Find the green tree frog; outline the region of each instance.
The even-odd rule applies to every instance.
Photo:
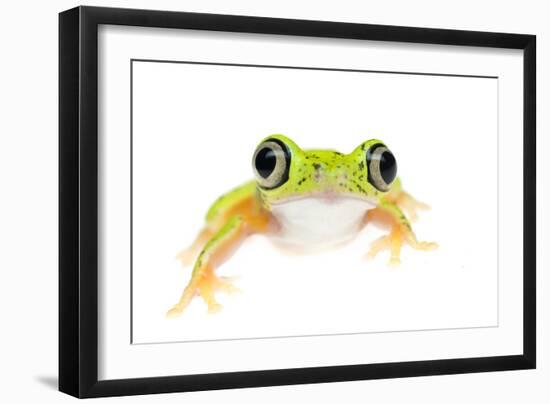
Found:
[[[381,237],[372,244],[367,256],[373,258],[382,250],[390,250],[390,264],[399,264],[401,247],[406,244],[417,250],[430,250],[437,247],[436,243],[418,241],[409,222],[416,217],[416,209],[428,208],[405,192],[397,175],[397,164],[394,155],[382,141],[374,139],[363,142],[348,155],[332,150],[303,150],[289,138],[278,133],[264,139],[255,150],[251,161],[255,178],[219,197],[212,205],[206,215],[205,225],[191,246],[177,255],[184,265],[195,259],[191,278],[184,289],[179,302],[166,313],[170,317],[180,315],[195,296],[200,295],[208,306],[209,313],[221,308],[214,297],[217,290],[230,292],[237,289],[225,279],[215,274],[215,269],[227,260],[245,238],[252,234],[261,233],[286,246],[304,251],[327,248],[351,240],[367,223],[376,222],[389,226],[389,234]]]

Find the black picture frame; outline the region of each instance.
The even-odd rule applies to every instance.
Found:
[[[318,21],[111,8],[77,7],[59,14],[59,390],[79,398],[298,384],[494,371],[536,368],[536,244],[536,36],[528,35],[403,27]],[[523,50],[523,180],[524,225],[523,264],[523,355],[473,358],[271,370],[98,381],[98,121],[98,28],[100,24],[188,29],[400,42],[518,49]]]

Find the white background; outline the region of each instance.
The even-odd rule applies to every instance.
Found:
[[[3,59],[1,79],[3,111],[2,121],[1,176],[3,193],[1,218],[2,232],[2,292],[0,296],[4,321],[1,343],[3,392],[8,402],[21,402],[36,399],[46,402],[61,402],[70,399],[55,391],[57,354],[57,60],[57,12],[77,4],[63,1],[53,5],[36,2],[2,10],[8,17],[1,27],[2,41],[7,54]],[[543,383],[550,375],[548,350],[544,343],[548,338],[548,321],[545,309],[548,305],[548,275],[539,270],[539,370],[498,373],[284,387],[114,399],[129,402],[178,402],[184,398],[189,402],[242,401],[316,400],[330,402],[345,396],[351,401],[362,402],[366,399],[387,402],[413,401],[432,402],[497,401],[514,402],[526,397],[531,402],[541,402],[548,393]],[[364,22],[387,24],[534,33],[538,34],[538,72],[548,70],[548,29],[545,25],[545,12],[542,2],[524,2],[514,7],[497,2],[457,2],[452,5],[435,2],[389,2],[385,5],[353,4],[346,2],[323,6],[315,2],[271,2],[260,5],[251,1],[227,3],[222,1],[180,2],[159,1],[155,2],[93,2],[97,5],[147,7],[181,10]],[[539,268],[548,266],[548,254],[543,248],[547,242],[548,215],[539,208]],[[548,205],[548,183],[543,171],[548,169],[548,164],[539,159],[539,206]],[[539,113],[548,109],[548,78],[539,75]],[[548,132],[548,119],[540,113],[538,133]],[[548,140],[539,136],[539,154],[548,147]]]
[[[497,79],[491,78],[453,77],[158,63],[135,61],[133,69],[134,120],[133,127],[133,341],[137,343],[305,335],[497,326]],[[363,258],[371,243],[383,233],[371,225],[347,246],[318,254],[287,256],[261,236],[251,237],[217,273],[237,277],[242,294],[228,297],[218,294],[226,309],[213,315],[206,313],[205,304],[197,298],[179,319],[165,319],[165,311],[176,302],[191,273],[175,260],[175,253],[191,242],[203,224],[205,211],[217,196],[252,177],[251,154],[261,138],[277,132],[285,133],[304,148],[333,148],[348,153],[368,138],[381,138],[398,158],[399,173],[407,190],[434,206],[431,212],[422,212],[413,227],[421,240],[435,240],[441,245],[437,252],[420,252],[404,248],[400,267],[388,267],[388,251],[368,263]]]

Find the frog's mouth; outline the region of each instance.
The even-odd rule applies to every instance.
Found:
[[[350,200],[360,201],[367,205],[367,210],[376,206],[376,201],[366,197],[362,197],[356,194],[348,193],[350,194],[344,194],[340,192],[328,191],[323,191],[309,194],[286,197],[283,199],[270,201],[270,206],[277,206],[304,200],[314,200],[320,203],[329,204],[344,204]]]

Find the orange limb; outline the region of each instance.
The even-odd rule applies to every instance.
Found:
[[[381,237],[372,244],[371,248],[367,254],[367,258],[375,258],[381,251],[390,250],[390,265],[396,265],[400,263],[400,256],[402,247],[405,243],[415,249],[428,251],[437,248],[437,244],[433,242],[418,241],[407,218],[402,212],[396,203],[385,200],[383,200],[377,208],[368,211],[366,218],[368,222],[377,223],[390,228],[389,234]]]
[[[404,191],[401,191],[395,201],[395,202],[400,208],[406,212],[408,217],[410,221],[416,221],[418,217],[418,210],[429,210],[430,206],[424,203],[417,200],[412,196],[408,193]]]
[[[204,227],[190,246],[182,250],[177,254],[176,258],[180,261],[183,266],[187,266],[191,265],[198,254],[202,249],[206,243],[214,234],[214,230],[209,227]]]
[[[215,269],[222,265],[231,256],[246,237],[253,233],[264,232],[268,230],[270,222],[270,215],[260,207],[254,195],[241,200],[228,210],[222,218],[223,224],[215,233],[210,230],[201,232],[197,238],[196,244],[202,243],[203,238],[208,238],[195,262],[191,278],[184,290],[177,304],[168,311],[167,316],[172,317],[179,316],[191,302],[194,296],[199,295],[207,305],[209,313],[220,311],[221,306],[215,299],[216,291],[234,292],[239,290],[225,278],[219,277],[215,274]]]

